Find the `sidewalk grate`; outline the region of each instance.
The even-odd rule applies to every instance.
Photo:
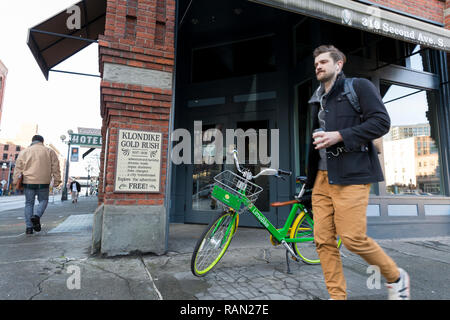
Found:
[[[62,223],[48,232],[49,233],[54,233],[75,232],[87,232],[92,231],[93,221],[93,214],[83,214],[81,215],[71,215]]]

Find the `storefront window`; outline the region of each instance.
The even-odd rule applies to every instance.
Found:
[[[379,69],[387,65],[397,65],[405,67],[409,69],[428,72],[435,72],[435,66],[433,66],[432,61],[430,57],[431,51],[429,48],[425,48],[415,44],[403,42],[392,38],[381,38],[383,39],[376,44],[377,58],[377,64]]]
[[[442,194],[440,167],[440,159],[438,147],[438,133],[436,112],[438,101],[435,92],[416,89],[386,83],[382,83],[380,87],[384,102],[391,119],[391,129],[383,138],[383,151],[386,186],[386,193],[393,195],[412,195],[429,196]]]
[[[412,50],[411,56],[407,58],[407,64],[406,62],[408,68],[420,71],[431,71],[431,67],[428,62],[429,60],[430,62],[429,55],[429,49],[423,48],[419,45],[411,45],[415,47]]]
[[[239,77],[261,73],[276,71],[275,57],[273,47],[273,35],[259,38],[236,42],[229,44],[222,45],[205,48],[194,49],[192,61],[192,83]]]
[[[308,58],[312,60],[312,55],[315,48],[322,44],[332,44],[338,48],[348,56],[357,56],[366,59],[372,59],[370,46],[378,40],[379,36],[374,34],[334,23],[321,21],[314,19],[303,17],[298,24],[294,27],[295,45],[295,59],[296,63],[304,63],[304,59]],[[345,33],[345,37],[342,36]]]

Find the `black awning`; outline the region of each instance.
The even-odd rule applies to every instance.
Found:
[[[76,11],[67,9],[43,22],[29,29],[28,38],[27,43],[46,79],[48,80],[49,72],[52,68],[97,40],[99,35],[104,33],[105,28],[106,6],[106,0],[82,0],[70,8],[77,6]],[[79,28],[75,25],[77,12],[79,14],[80,20]]]

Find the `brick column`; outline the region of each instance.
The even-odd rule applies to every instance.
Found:
[[[450,29],[450,0],[446,0],[445,4],[444,13],[444,19],[445,27],[446,29]]]
[[[102,78],[101,85],[101,115],[103,119],[102,132],[104,144],[101,156],[101,174],[99,192],[99,199],[103,204],[96,214],[94,225],[93,249],[107,255],[125,254],[135,251],[161,253],[166,252],[167,218],[168,212],[165,202],[169,123],[172,101],[172,78],[174,63],[175,0],[107,0],[105,35],[99,37],[99,61]],[[160,178],[161,184],[159,193],[124,193],[114,192],[118,134],[120,129],[133,130],[162,133],[161,166]]]
[[[446,0],[445,2],[444,13],[444,21],[445,27],[446,29],[450,29],[450,0]],[[447,61],[448,71],[450,75],[450,55],[448,52],[447,55]]]

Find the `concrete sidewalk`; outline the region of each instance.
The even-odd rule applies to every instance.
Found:
[[[320,266],[313,266],[291,261],[291,274],[286,273],[285,249],[271,246],[266,230],[240,227],[226,255],[211,273],[201,279],[192,275],[190,269],[191,253],[205,225],[170,224],[169,249],[165,255],[158,256],[151,254],[106,258],[90,255],[92,231],[92,216],[97,204],[96,197],[80,198],[78,204],[74,205],[69,201],[50,205],[42,219],[43,230],[30,236],[23,235],[23,224],[9,222],[23,215],[23,209],[4,211],[0,217],[0,299],[13,300],[46,300],[73,299],[80,300],[244,300],[279,300],[328,299]],[[377,241],[399,265],[409,272],[411,277],[412,299],[450,299],[450,236],[440,238],[383,240]],[[367,265],[362,259],[343,248],[342,253],[345,274],[347,281],[349,299],[386,299],[387,293],[383,283],[380,289],[369,289],[367,283],[370,275],[367,271]]]

